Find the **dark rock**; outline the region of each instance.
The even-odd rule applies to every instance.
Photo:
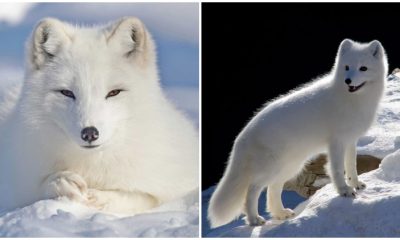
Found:
[[[395,75],[396,73],[400,72],[400,69],[399,68],[395,68],[392,72],[391,74]]]

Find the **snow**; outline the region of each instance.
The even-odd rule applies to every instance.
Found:
[[[185,115],[186,116],[191,119],[195,126],[199,127],[199,91],[197,87],[177,86],[171,86],[165,88],[166,94],[170,101],[179,109],[177,110],[182,110]]]
[[[400,126],[399,122],[400,118],[400,81],[398,76],[390,75],[388,79],[386,94],[381,104],[377,119],[377,120],[364,137],[361,138],[358,143],[358,153],[371,155],[380,158],[382,158],[400,148],[400,139],[397,134],[400,132]]]
[[[21,3],[23,2],[14,3],[8,2],[10,3],[0,3],[0,22],[3,21],[8,23],[9,24],[14,25],[18,24],[22,21],[26,14],[34,5],[34,3]]]
[[[360,180],[367,184],[367,188],[363,191],[359,191],[356,198],[345,198],[338,196],[331,183],[323,188],[310,198],[304,210],[298,209],[299,215],[292,219],[274,227],[269,231],[264,231],[264,227],[260,227],[259,236],[268,237],[296,237],[300,236],[305,237],[389,237],[400,236],[400,231],[398,224],[400,217],[396,210],[400,203],[400,179],[399,175],[400,165],[400,150],[384,158],[379,169],[361,175]]]
[[[198,189],[184,197],[175,201],[164,204],[146,213],[140,214],[133,216],[116,216],[103,213],[87,207],[79,203],[63,198],[52,200],[45,200],[39,201],[29,206],[0,215],[0,237],[194,237],[198,236],[199,230],[199,218]]]
[[[240,232],[242,228],[246,227],[244,219],[240,219],[228,224],[211,230],[208,222],[206,218],[207,215],[208,203],[215,188],[214,186],[202,192],[202,223],[201,227],[202,231],[202,236],[209,237],[223,237],[227,236],[234,237],[250,237],[250,235],[242,234]],[[293,209],[300,203],[305,201],[305,198],[304,198],[293,191],[284,191],[282,195],[282,199],[286,207],[292,208]],[[264,208],[266,200],[265,192],[260,196],[259,203],[259,212],[264,216],[268,217],[268,213],[266,213]],[[230,231],[240,231],[236,233],[238,234],[234,234]]]
[[[400,76],[390,75],[386,93],[381,105],[376,123],[358,143],[358,153],[371,155],[383,158],[379,168],[370,172],[360,175],[360,180],[367,184],[367,188],[357,192],[356,198],[339,197],[332,184],[328,184],[317,192],[305,202],[297,198],[296,217],[286,221],[271,220],[267,214],[260,212],[269,221],[263,226],[252,227],[245,225],[242,218],[227,225],[215,229],[203,228],[203,236],[212,237],[400,237],[400,229],[398,225],[400,218],[397,210],[400,203],[400,148],[400,137],[397,136],[400,131]],[[213,187],[203,192],[203,206],[207,205],[208,199],[212,193]],[[284,192],[283,201],[286,207],[292,207],[294,200],[285,198],[288,192]],[[203,218],[203,224],[208,227],[208,223]],[[262,207],[264,207],[265,200],[260,200]],[[206,218],[206,210],[203,210],[203,217]],[[287,204],[288,199],[292,204]]]

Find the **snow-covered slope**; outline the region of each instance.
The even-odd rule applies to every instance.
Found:
[[[365,182],[367,186],[366,190],[359,191],[356,198],[343,198],[338,195],[331,184],[326,185],[308,200],[301,203],[295,208],[296,217],[287,221],[268,220],[264,226],[256,227],[250,227],[245,225],[242,219],[223,227],[213,230],[203,231],[203,236],[238,237],[400,237],[400,230],[399,226],[400,218],[397,209],[400,204],[400,149],[400,136],[400,88],[400,78],[390,74],[386,93],[380,109],[376,123],[358,143],[358,154],[368,154],[379,157],[385,157],[378,169],[360,176],[360,180]],[[288,200],[293,202],[292,198],[285,201],[285,195],[283,195],[284,204],[289,207]],[[208,190],[207,195],[211,194]],[[203,200],[205,195],[203,192]]]
[[[304,206],[300,206],[298,210],[301,213],[293,219],[274,227],[268,226],[258,228],[259,236],[292,237],[400,237],[400,227],[399,229],[400,216],[397,209],[400,204],[400,151],[396,151],[384,159],[381,164],[380,168],[371,172],[361,175],[360,179],[367,184],[367,188],[363,191],[359,191],[356,198],[345,198],[338,196],[331,183],[318,191],[314,196],[309,199],[305,209],[301,211]]]
[[[382,158],[400,148],[400,127],[400,76],[389,75],[387,85],[386,94],[380,105],[380,109],[378,115],[377,120],[364,137],[360,138],[358,145],[358,153],[371,155]]]
[[[147,213],[140,214],[133,216],[115,216],[98,212],[78,203],[70,201],[65,198],[54,200],[43,200],[23,208],[0,215],[0,237],[194,237],[198,236],[199,228],[199,216],[198,191],[196,190],[181,199],[165,204]]]

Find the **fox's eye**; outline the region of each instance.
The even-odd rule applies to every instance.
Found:
[[[364,66],[362,66],[358,69],[361,71],[367,71],[368,68]]]
[[[60,93],[67,97],[71,98],[75,100],[75,97],[73,92],[69,90],[59,90]]]
[[[349,66],[347,64],[345,67],[346,72],[347,71],[349,70]]]
[[[116,89],[111,91],[107,94],[106,99],[110,97],[113,97],[117,95],[122,91],[124,90],[121,89]]]

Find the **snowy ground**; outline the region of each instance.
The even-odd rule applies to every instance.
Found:
[[[203,212],[203,228],[202,235],[206,237],[400,237],[400,230],[398,226],[400,219],[397,208],[400,204],[400,149],[400,137],[396,137],[400,132],[400,77],[390,75],[386,95],[381,105],[377,121],[364,137],[358,142],[358,152],[362,154],[368,154],[379,157],[385,157],[378,169],[360,176],[360,180],[365,182],[367,186],[366,190],[359,191],[355,199],[339,197],[331,184],[325,186],[309,199],[305,201],[289,192],[284,192],[282,197],[285,206],[292,208],[297,205],[295,209],[296,217],[287,221],[270,220],[267,214],[263,214],[268,220],[264,226],[256,227],[250,227],[245,225],[242,218],[225,226],[210,230],[207,221],[205,208]],[[203,208],[207,207],[208,200],[212,193],[213,187],[203,192]],[[260,199],[261,205],[260,209],[265,207],[265,200],[263,195]]]
[[[360,139],[358,143],[358,154],[367,154],[382,158],[400,148],[400,137],[398,137],[400,132],[400,75],[398,76],[391,75],[387,78],[389,79],[387,86],[386,95],[382,101],[377,120],[365,136]]]
[[[194,237],[198,236],[199,226],[198,213],[199,209],[198,204],[198,191],[194,191],[183,198],[173,202],[167,203],[147,213],[140,214],[133,216],[117,216],[101,213],[78,203],[70,201],[66,198],[62,198],[57,200],[42,200],[24,208],[3,214],[0,218],[0,237],[106,237]]]

